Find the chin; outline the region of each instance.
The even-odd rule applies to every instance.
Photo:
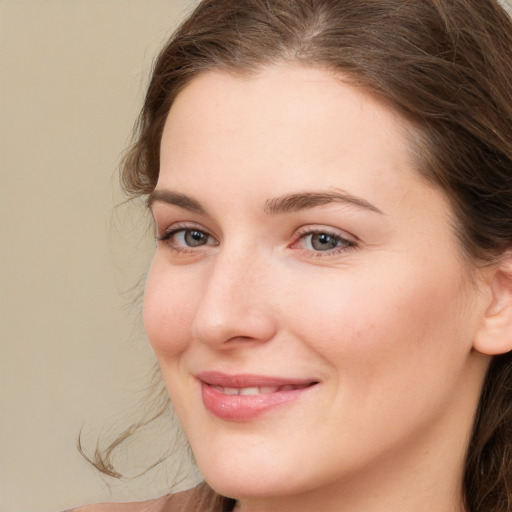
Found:
[[[224,496],[239,499],[268,498],[295,492],[304,486],[290,478],[295,472],[290,468],[281,467],[270,461],[257,461],[245,459],[244,461],[232,461],[227,457],[222,460],[206,464],[199,463],[199,468],[207,483],[218,493]]]

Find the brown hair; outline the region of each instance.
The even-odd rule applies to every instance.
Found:
[[[203,0],[170,40],[158,57],[136,129],[135,142],[127,154],[122,171],[122,183],[129,194],[137,196],[152,192],[158,180],[160,140],[167,114],[178,93],[197,75],[212,69],[241,73],[256,72],[264,66],[283,60],[339,71],[356,84],[390,104],[417,128],[410,141],[417,157],[419,172],[443,189],[451,200],[458,220],[458,234],[467,257],[483,262],[496,260],[512,245],[512,23],[504,9],[493,0]],[[509,512],[512,508],[512,399],[512,376],[510,354],[494,357],[486,379],[467,455],[464,486],[464,499],[468,512]],[[233,504],[218,496],[211,510],[229,509]]]

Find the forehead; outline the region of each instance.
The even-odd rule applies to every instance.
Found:
[[[189,130],[193,129],[197,135],[210,131],[209,135],[236,134],[246,134],[253,137],[267,135],[274,140],[277,135],[281,143],[285,134],[296,137],[300,135],[313,136],[312,130],[324,127],[322,131],[329,131],[334,121],[344,119],[346,124],[336,126],[340,141],[343,136],[346,140],[356,129],[361,130],[368,121],[378,129],[382,125],[387,125],[384,133],[389,135],[387,142],[393,139],[397,142],[411,129],[405,119],[381,101],[351,84],[348,78],[341,74],[294,64],[281,64],[264,68],[258,73],[246,74],[212,71],[201,74],[183,89],[173,103],[165,128],[164,135],[179,124],[179,133],[190,137]],[[383,138],[373,136],[372,141],[376,143]],[[259,130],[263,125],[269,128],[263,133]],[[343,131],[346,126],[350,126],[349,133]]]
[[[364,179],[376,189],[385,184],[390,186],[390,170],[396,176],[405,173],[419,179],[410,156],[406,135],[410,128],[407,122],[394,111],[368,94],[327,71],[285,64],[267,68],[254,75],[232,74],[218,71],[205,73],[192,81],[177,97],[169,113],[162,139],[159,187],[167,182],[194,188],[207,180],[210,187],[233,186],[241,180],[247,183],[252,180],[261,189],[265,180],[272,184],[273,192],[269,197],[288,192],[290,180],[299,185],[301,181],[315,181],[314,186],[325,186],[343,179],[340,187],[358,189]]]

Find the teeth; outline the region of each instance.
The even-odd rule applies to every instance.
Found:
[[[239,390],[239,394],[242,395],[257,395],[261,394],[260,391],[261,390],[257,387],[252,387],[248,388],[242,388]]]
[[[263,394],[269,394],[274,393],[280,391],[289,391],[297,389],[301,389],[308,386],[306,385],[286,385],[282,386],[267,386],[257,387],[237,388],[233,388],[217,386],[211,386],[215,389],[227,395],[238,395],[251,396]]]
[[[270,394],[278,391],[280,389],[277,387],[261,387],[260,390],[260,394]]]

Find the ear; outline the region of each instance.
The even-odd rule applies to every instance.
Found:
[[[494,270],[487,285],[490,290],[490,300],[479,327],[476,332],[473,344],[474,349],[483,354],[490,355],[497,355],[512,351],[512,253],[506,252],[501,262]]]

